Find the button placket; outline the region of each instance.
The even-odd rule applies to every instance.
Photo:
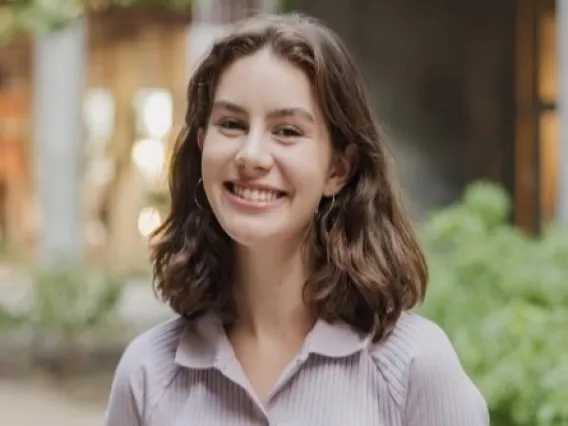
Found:
[[[309,355],[304,353],[300,353],[295,359],[291,361],[278,380],[273,390],[268,397],[267,400],[269,402],[277,395],[287,382],[289,382],[305,363]]]

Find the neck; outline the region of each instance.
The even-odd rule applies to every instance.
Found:
[[[302,296],[303,287],[307,277],[307,266],[300,249],[296,247],[292,250],[284,248],[283,244],[278,248],[269,248],[255,249],[244,247],[237,247],[236,254],[236,301],[239,320],[235,325],[240,331],[250,335],[289,338],[305,337],[316,321],[312,311],[304,304]]]

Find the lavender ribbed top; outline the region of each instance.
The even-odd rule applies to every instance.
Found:
[[[118,366],[113,383],[106,418],[106,426],[245,426],[260,425],[289,426],[489,426],[487,406],[482,396],[463,370],[454,350],[445,333],[435,324],[416,314],[404,312],[391,335],[379,343],[373,344],[344,324],[330,324],[320,320],[307,337],[302,349],[284,371],[268,398],[261,402],[253,392],[233,351],[220,322],[214,316],[205,316],[191,323],[181,318],[175,318],[150,330],[136,338],[127,348]]]

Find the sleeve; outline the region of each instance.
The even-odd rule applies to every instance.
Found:
[[[443,339],[437,339],[436,350],[430,349],[416,355],[410,365],[409,379],[404,420],[403,426],[489,426],[490,422],[486,402],[479,391],[464,371],[452,345],[444,334]]]
[[[122,356],[115,373],[111,388],[109,400],[106,411],[105,426],[143,426],[143,415],[144,403],[143,399],[144,391],[143,369],[138,356],[135,352],[132,347],[129,347]]]

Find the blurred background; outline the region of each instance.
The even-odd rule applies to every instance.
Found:
[[[395,166],[432,268],[430,294],[420,311],[447,330],[467,370],[488,400],[495,426],[568,426],[568,157],[568,3],[564,0],[186,0],[4,0],[0,2],[0,409],[3,425],[101,425],[110,383],[117,359],[134,335],[173,314],[153,296],[146,237],[159,225],[167,210],[164,173],[168,162],[168,149],[182,125],[187,82],[194,66],[213,40],[236,20],[256,12],[301,11],[322,19],[345,38],[363,67],[374,106],[395,159]]]

